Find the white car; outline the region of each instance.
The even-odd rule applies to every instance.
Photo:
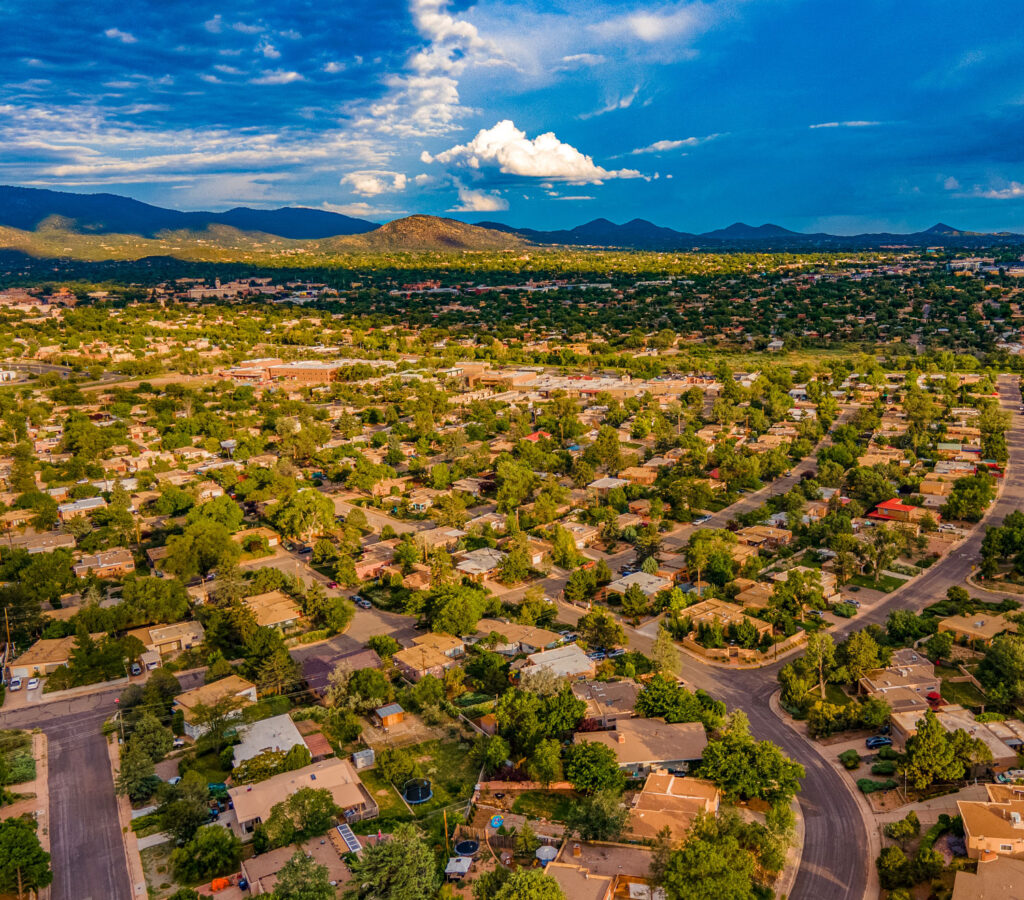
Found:
[[[27,686],[27,690],[34,690],[38,688],[40,684],[40,679],[34,677],[29,679]]]
[[[8,691],[19,691],[22,687],[23,683],[21,678],[12,678],[8,686]]]

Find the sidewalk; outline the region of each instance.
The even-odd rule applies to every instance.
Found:
[[[24,815],[34,818],[38,825],[37,833],[43,850],[51,852],[50,835],[48,774],[48,738],[43,732],[32,733],[32,750],[36,765],[36,777],[31,781],[9,786],[14,792],[35,795],[15,802],[3,809],[3,818],[14,818]],[[49,900],[51,888],[47,887],[39,891],[37,900]]]

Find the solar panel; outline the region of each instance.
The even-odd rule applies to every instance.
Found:
[[[351,853],[359,854],[362,848],[358,839],[348,824],[341,824],[337,826],[337,830]]]

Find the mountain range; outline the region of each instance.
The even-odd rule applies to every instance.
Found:
[[[234,259],[266,262],[282,253],[306,261],[327,256],[364,252],[519,250],[529,246],[573,246],[657,251],[716,250],[813,250],[868,249],[886,246],[927,246],[972,247],[1024,244],[1024,235],[1007,232],[981,233],[958,230],[942,223],[922,232],[843,235],[797,232],[772,224],[753,226],[740,222],[701,234],[678,231],[637,218],[620,225],[602,217],[570,229],[548,231],[484,221],[473,224],[436,216],[413,215],[382,224],[314,208],[290,207],[268,210],[239,207],[223,212],[185,212],[158,207],[112,193],[82,194],[0,185],[0,247],[43,258],[68,257],[83,259],[133,259],[160,254],[185,259]]]

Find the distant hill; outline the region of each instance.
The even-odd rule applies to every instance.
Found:
[[[323,243],[339,250],[356,250],[385,252],[467,250],[473,251],[494,250],[510,250],[528,246],[529,242],[524,236],[464,223],[454,219],[423,215],[414,215],[390,222],[368,233],[342,238],[337,238]]]
[[[131,234],[154,239],[162,231],[200,231],[215,225],[225,225],[244,231],[252,231],[290,239],[305,240],[364,233],[378,227],[377,223],[317,209],[289,207],[271,210],[263,210],[240,207],[224,212],[184,212],[166,209],[114,194],[78,194],[31,188],[0,186],[0,225],[31,232],[55,216],[65,220],[67,230],[87,234]]]
[[[185,212],[162,208],[114,194],[80,194],[0,185],[0,248],[20,252],[37,259],[65,257],[81,260],[131,260],[154,257],[230,262],[312,264],[355,253],[475,251],[506,251],[532,246],[567,246],[658,251],[812,251],[873,249],[886,246],[975,248],[1024,244],[1024,235],[1006,232],[982,233],[963,231],[941,222],[924,231],[909,234],[875,233],[854,235],[804,234],[771,223],[753,226],[741,222],[700,234],[678,231],[638,218],[619,224],[602,217],[569,229],[543,230],[488,221],[471,224],[448,218],[415,214],[383,225],[318,209],[294,207],[266,210],[239,207],[223,212]]]

